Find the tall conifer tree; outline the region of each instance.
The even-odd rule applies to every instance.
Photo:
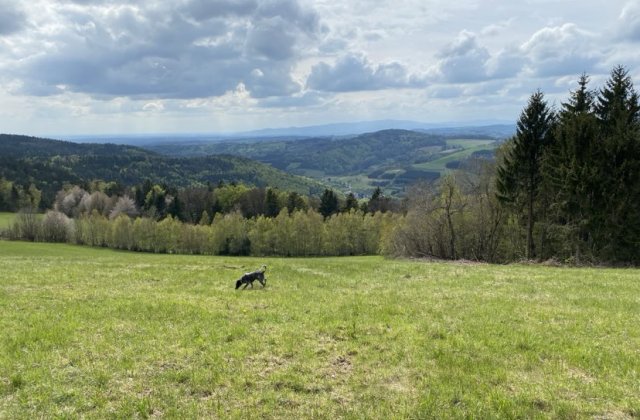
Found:
[[[555,133],[555,140],[548,150],[543,161],[544,186],[547,190],[551,202],[550,211],[553,222],[563,227],[564,235],[558,239],[565,242],[566,248],[572,249],[578,260],[585,247],[591,243],[589,220],[593,210],[593,190],[598,181],[593,163],[597,148],[595,142],[597,135],[597,121],[594,114],[595,93],[588,88],[589,77],[583,73],[578,82],[578,88],[570,94],[568,101],[562,104]]]
[[[594,163],[598,170],[599,183],[595,189],[597,199],[594,221],[595,235],[603,258],[611,260],[640,261],[640,175],[640,100],[626,69],[618,65],[612,71],[609,79],[600,91],[595,103],[595,113],[599,122],[599,145],[601,150]]]
[[[535,251],[533,235],[536,218],[535,209],[538,198],[541,182],[541,163],[544,151],[553,141],[553,131],[555,115],[548,105],[544,98],[544,94],[538,89],[530,98],[517,123],[517,133],[511,140],[511,147],[504,157],[503,161],[498,168],[497,186],[499,196],[503,202],[514,204],[519,208],[523,208],[526,215],[526,258],[535,258]]]

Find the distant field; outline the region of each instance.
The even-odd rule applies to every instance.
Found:
[[[0,230],[9,227],[12,223],[14,219],[15,215],[16,214],[12,213],[0,212]]]
[[[488,150],[494,149],[486,143],[481,143],[474,146],[469,145],[465,148],[458,151],[454,151],[434,160],[424,163],[413,165],[413,168],[430,171],[437,171],[442,172],[446,170],[446,164],[453,161],[460,161],[467,158],[477,151]],[[469,140],[462,140],[459,145],[464,144],[461,142],[472,142]]]
[[[0,241],[0,418],[133,418],[137,417],[236,418],[632,418],[640,415],[640,271],[629,269],[584,269],[387,260],[377,257],[297,259],[263,259],[139,254],[70,246]],[[232,283],[243,272],[264,264],[268,265],[266,289],[235,291]]]
[[[448,146],[456,146],[460,147],[465,148],[475,147],[481,145],[489,145],[497,142],[493,139],[450,139],[446,141]]]

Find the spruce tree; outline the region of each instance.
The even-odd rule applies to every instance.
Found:
[[[353,209],[359,210],[359,205],[358,201],[355,196],[351,191],[347,196],[345,202],[343,209],[343,212],[349,212]]]
[[[600,91],[596,100],[595,111],[599,124],[599,151],[594,162],[599,180],[598,184],[594,189],[596,200],[593,223],[598,248],[601,252],[602,257],[608,260],[639,261],[640,257],[640,179],[640,101],[627,70],[620,65],[612,70],[609,80]]]
[[[555,115],[546,102],[543,93],[539,90],[530,96],[530,98],[517,123],[516,135],[510,140],[512,146],[505,155],[498,169],[497,184],[499,198],[505,203],[511,204],[516,208],[524,209],[526,216],[526,258],[535,258],[535,251],[533,234],[536,220],[535,208],[538,199],[541,182],[541,163],[544,151],[553,141],[553,129],[555,121]]]
[[[593,209],[594,187],[599,181],[594,172],[594,158],[597,151],[596,139],[597,135],[597,121],[594,114],[595,93],[588,88],[589,77],[583,73],[578,82],[578,88],[570,94],[568,101],[562,104],[554,141],[545,154],[543,165],[544,187],[550,199],[550,220],[560,227],[560,236],[555,239],[566,249],[575,252],[574,256],[578,261],[585,248],[590,247],[591,239],[589,222]]]
[[[307,207],[303,197],[299,193],[295,192],[290,192],[287,198],[287,208],[290,214],[297,210],[306,210]]]
[[[277,217],[281,209],[280,206],[277,193],[274,189],[270,188],[266,190],[265,203],[265,216],[270,217]]]
[[[320,205],[318,211],[326,218],[338,212],[339,208],[337,195],[333,191],[329,189],[325,189],[321,197]]]

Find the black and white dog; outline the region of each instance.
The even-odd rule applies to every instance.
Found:
[[[237,289],[244,284],[243,289],[250,285],[253,289],[253,282],[257,280],[261,283],[264,288],[266,285],[266,277],[263,275],[266,270],[267,266],[263,265],[259,270],[252,272],[245,273],[240,279],[236,281],[236,285],[235,289]]]

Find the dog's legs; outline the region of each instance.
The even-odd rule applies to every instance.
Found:
[[[248,288],[246,287],[251,283],[245,283],[244,287],[242,288],[244,289]]]

